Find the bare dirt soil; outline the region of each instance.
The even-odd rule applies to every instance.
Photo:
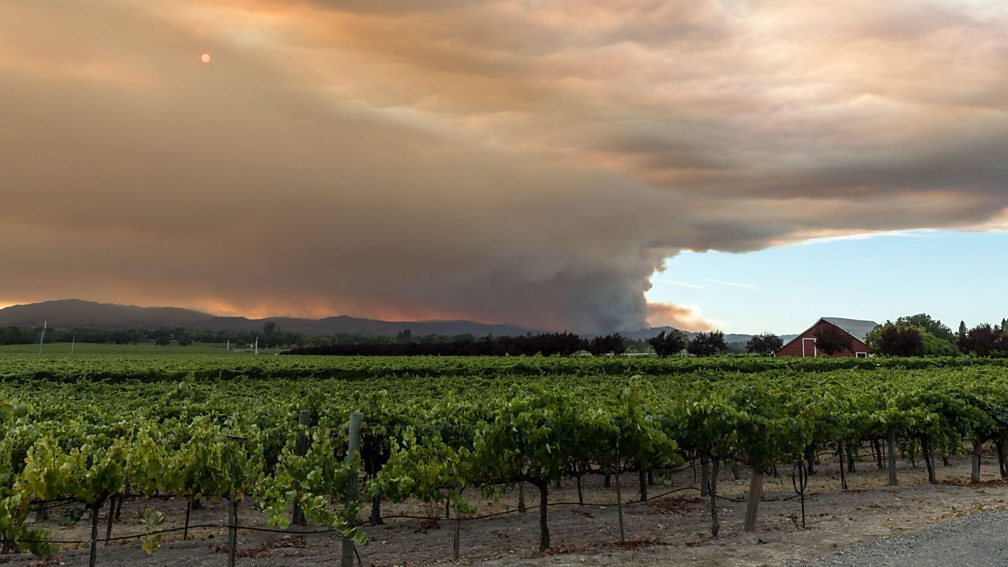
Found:
[[[707,502],[700,499],[692,468],[676,472],[664,484],[650,487],[650,500],[623,506],[626,544],[620,544],[615,488],[604,488],[601,476],[586,478],[585,506],[579,506],[573,480],[550,492],[549,528],[552,547],[546,554],[538,552],[539,535],[538,492],[528,485],[524,492],[529,511],[461,521],[459,562],[464,565],[611,565],[778,566],[817,558],[867,542],[917,529],[942,520],[985,510],[1008,508],[1008,486],[998,476],[996,460],[985,458],[980,485],[969,485],[970,460],[956,456],[946,468],[938,458],[936,469],[939,484],[929,485],[924,464],[898,463],[899,487],[886,487],[887,473],[868,460],[857,461],[857,473],[847,475],[848,491],[841,491],[837,462],[819,464],[806,492],[806,529],[801,529],[800,504],[793,490],[789,465],[779,478],[766,477],[756,533],[746,534],[742,529],[748,478],[745,468],[736,480],[724,469],[718,485],[721,532],[716,540],[710,536],[710,517]],[[388,518],[383,525],[364,527],[370,543],[357,549],[362,565],[427,565],[452,562],[454,519],[445,519],[444,505],[383,503],[382,514],[420,516],[434,519]],[[142,551],[139,538],[99,545],[97,565],[174,566],[226,566],[226,501],[209,501],[192,513],[191,525],[213,524],[190,530],[188,542],[179,531],[164,534],[160,550],[150,557]],[[338,534],[303,535],[240,530],[238,566],[305,566],[338,564],[343,540]],[[182,527],[185,511],[184,500],[126,501],[112,537],[145,533],[140,517],[149,505],[167,516],[160,529]],[[0,561],[20,565],[88,565],[88,545],[62,544],[60,555],[44,560],[21,554],[0,556]],[[68,528],[56,524],[66,507],[52,509],[51,519],[40,524],[51,531],[53,540],[88,540],[90,525],[87,516]],[[511,490],[496,499],[484,499],[472,490],[465,495],[477,505],[477,515],[517,509],[517,491]],[[245,502],[238,513],[240,525],[265,527],[263,517]],[[637,474],[622,476],[623,500],[638,499]],[[100,536],[104,536],[106,516],[102,511]]]

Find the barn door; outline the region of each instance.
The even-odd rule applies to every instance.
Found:
[[[802,338],[802,357],[817,357],[816,342],[816,338]]]

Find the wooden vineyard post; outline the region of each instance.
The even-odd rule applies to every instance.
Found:
[[[1008,478],[1008,469],[1006,469],[1006,460],[1008,460],[1008,445],[1002,439],[994,439],[998,460],[998,465],[1000,477],[1004,479]]]
[[[229,535],[228,542],[228,563],[229,567],[235,567],[237,540],[237,531],[238,527],[237,518],[237,501],[236,497],[237,471],[237,463],[236,459],[237,449],[237,443],[243,442],[246,438],[242,437],[229,435],[227,439],[236,442],[231,455],[231,485],[229,493],[228,520]]]
[[[460,485],[456,490],[455,514],[454,523],[453,546],[453,560],[458,562],[460,554],[460,537],[461,515],[461,507],[460,502],[462,495],[463,489]]]
[[[888,467],[888,486],[897,486],[896,465],[896,438],[894,429],[887,432],[887,445]]]
[[[711,524],[711,529],[712,537],[717,538],[719,533],[720,525],[719,516],[717,506],[717,484],[719,469],[719,459],[713,456],[711,464],[710,483],[708,494],[710,498]]]
[[[978,437],[973,438],[972,466],[971,473],[971,482],[976,483],[980,482],[980,475],[982,440]]]
[[[625,544],[625,535],[624,520],[621,493],[621,466],[619,452],[619,441],[617,438],[616,447],[616,456],[615,485],[617,500],[618,515],[620,539],[620,544]]]
[[[349,438],[347,458],[351,463],[356,459],[359,452],[362,415],[360,412],[354,412],[350,415],[349,426]],[[342,544],[341,567],[354,567],[354,541],[348,536],[344,536]],[[349,508],[357,500],[358,484],[358,475],[356,469],[349,474],[346,495],[346,503]],[[356,518],[350,517],[346,521],[351,528],[356,524]]]
[[[231,465],[231,488],[229,492],[228,513],[228,563],[229,567],[234,567],[236,559],[237,527],[234,520],[236,507],[235,488],[236,464],[236,457],[232,452]]]
[[[844,444],[842,440],[837,440],[837,452],[839,460],[840,477],[841,481],[841,485],[843,492],[848,490],[845,473],[844,462]]]
[[[708,455],[702,454],[700,458],[701,466],[700,484],[701,486],[701,497],[707,496],[709,492],[710,476],[710,459]]]
[[[295,454],[299,456],[304,456],[307,454],[309,441],[304,429],[310,426],[311,420],[310,412],[307,410],[300,410],[298,416],[298,422],[299,428],[296,440]],[[303,510],[298,502],[295,502],[292,513],[292,525],[306,525],[306,521]]]
[[[750,533],[755,532],[759,506],[762,499],[764,471],[768,463],[772,463],[772,459],[767,459],[765,455],[764,457],[750,458],[751,471],[749,488],[744,521],[744,532]],[[759,428],[759,434],[760,440],[755,446],[765,446],[769,441],[769,434],[766,426],[762,425]]]
[[[763,472],[762,468],[754,467],[751,474],[748,498],[744,523],[744,532],[750,533],[755,531],[756,520],[758,512],[758,507],[762,497],[763,481]]]

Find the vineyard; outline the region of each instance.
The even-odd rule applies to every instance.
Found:
[[[715,538],[721,530],[719,480],[746,470],[744,531],[760,531],[762,491],[768,477],[804,468],[816,475],[827,466],[839,474],[844,489],[855,457],[867,454],[890,484],[899,484],[904,462],[922,463],[929,480],[935,481],[935,460],[971,454],[973,480],[979,480],[984,450],[999,476],[1008,476],[1008,364],[989,359],[773,359],[752,357],[693,359],[601,357],[410,358],[183,355],[58,355],[0,354],[0,529],[4,553],[51,554],[61,540],[39,527],[46,510],[73,503],[86,514],[92,563],[101,563],[100,541],[112,539],[115,517],[125,501],[144,510],[144,533],[130,534],[145,551],[155,554],[165,534],[162,511],[170,498],[185,502],[185,538],[192,509],[227,502],[227,526],[244,529],[289,529],[292,522],[308,533],[329,530],[345,535],[365,561],[370,546],[362,526],[388,521],[408,507],[425,506],[443,519],[475,521],[501,508],[493,503],[517,495],[538,518],[538,548],[551,550],[550,523],[557,486],[575,487],[578,503],[590,499],[600,484],[614,490],[623,540],[623,505],[684,489],[684,475],[697,474],[692,497],[702,496],[706,512],[698,528]],[[457,521],[452,553],[459,554]],[[104,509],[108,525],[98,525]]]

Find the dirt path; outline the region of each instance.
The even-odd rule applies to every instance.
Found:
[[[969,475],[969,459],[957,458],[949,467],[937,466],[940,485],[927,485],[925,469],[900,463],[900,487],[886,487],[886,475],[869,462],[858,462],[858,473],[848,476],[849,490],[842,493],[834,463],[811,477],[806,506],[806,529],[800,529],[800,509],[789,478],[767,479],[756,534],[742,533],[747,478],[722,477],[719,488],[722,528],[719,538],[711,539],[708,508],[699,498],[690,469],[670,477],[672,495],[623,507],[628,545],[620,547],[616,506],[614,489],[603,487],[601,477],[588,480],[585,507],[574,504],[551,506],[549,515],[552,549],[547,555],[538,553],[538,497],[533,488],[527,488],[528,513],[465,521],[461,525],[461,565],[612,565],[616,564],[713,566],[717,565],[774,566],[810,561],[869,542],[914,531],[930,524],[986,510],[1008,508],[1008,487],[996,477],[996,465],[985,464],[981,486],[962,486]],[[359,550],[363,565],[424,565],[451,563],[453,520],[445,520],[443,507],[418,505],[383,505],[383,513],[443,517],[439,520],[389,519],[385,525],[365,527],[371,543]],[[161,548],[153,557],[144,554],[137,539],[98,549],[98,565],[167,566],[195,565],[226,566],[224,502],[212,501],[193,515],[192,524],[211,523],[221,527],[193,529],[194,541],[183,542],[179,533],[166,534]],[[304,536],[243,531],[240,536],[238,566],[295,566],[334,565],[340,560],[341,539],[331,534]],[[113,536],[144,532],[139,516],[148,503],[168,516],[163,527],[181,526],[185,502],[173,501],[129,502],[123,507],[123,521],[114,525]],[[16,564],[59,565],[87,565],[87,548],[66,546],[59,557],[42,562],[23,555],[5,557]],[[87,539],[88,522],[83,520],[68,528],[57,526],[54,519],[46,524],[55,539]],[[516,494],[512,490],[496,501],[477,501],[480,514],[516,509]],[[551,502],[577,501],[577,493],[572,483],[550,493]],[[262,525],[262,518],[246,504],[239,515],[244,525]],[[636,498],[636,474],[623,477],[624,499]],[[670,490],[652,486],[652,496]]]
[[[797,563],[793,567],[942,567],[950,565],[961,567],[983,567],[1008,564],[1008,542],[1004,537],[1008,530],[1008,510],[991,510],[944,521],[913,532],[863,544],[818,560]]]

